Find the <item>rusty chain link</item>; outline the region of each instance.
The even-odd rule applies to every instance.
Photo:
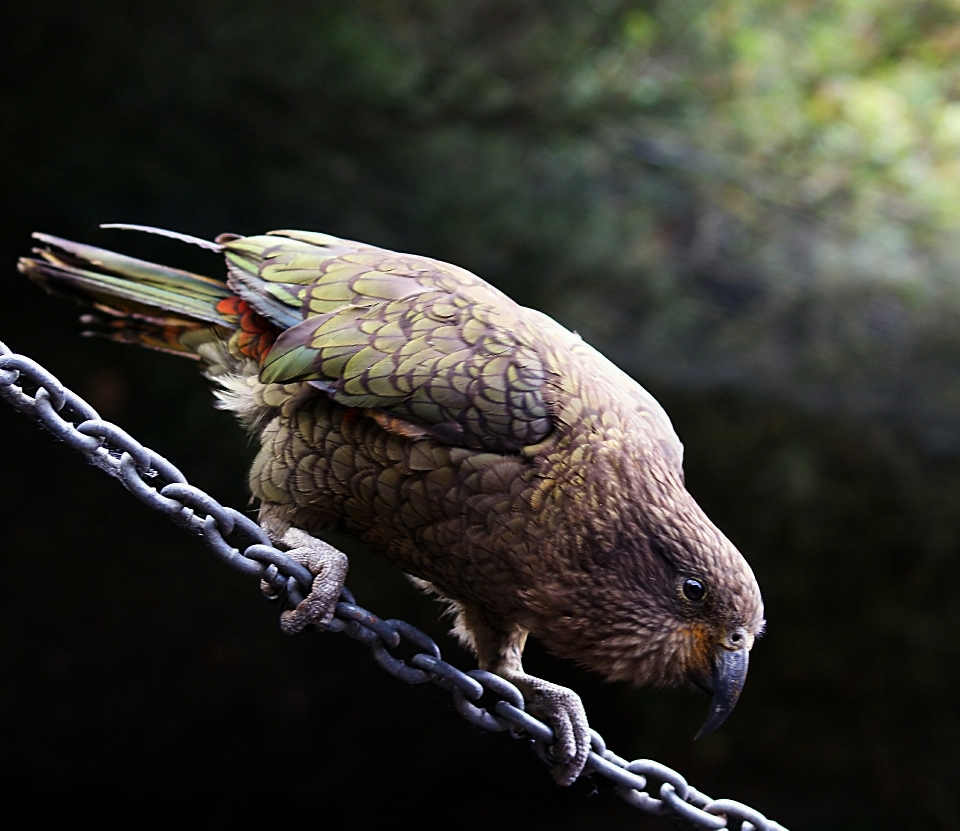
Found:
[[[266,582],[275,595],[294,608],[311,588],[313,578],[307,569],[271,544],[265,532],[253,520],[188,483],[182,473],[165,458],[141,444],[116,425],[101,419],[91,406],[30,358],[12,352],[0,341],[0,397],[80,453],[90,463],[121,482],[133,495],[203,541],[230,566]],[[523,695],[514,685],[499,676],[479,669],[465,672],[442,660],[438,645],[426,634],[402,620],[384,620],[357,605],[351,592],[344,587],[332,621],[322,631],[341,632],[371,648],[374,660],[391,675],[410,684],[432,682],[451,692],[456,710],[470,723],[482,729],[528,736],[542,760],[549,761],[548,749],[554,742],[552,728],[525,711]],[[713,800],[687,783],[683,775],[653,760],[627,761],[607,749],[599,733],[592,731],[592,748],[584,772],[607,777],[627,803],[649,814],[680,820],[704,829],[731,829],[735,831],[786,831],[783,826],[743,803],[727,799]],[[418,652],[408,661],[391,654],[404,640]],[[474,704],[484,695],[496,701],[490,709]]]

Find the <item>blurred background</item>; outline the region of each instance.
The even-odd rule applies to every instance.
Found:
[[[78,337],[77,309],[46,296],[14,271],[36,229],[219,275],[216,256],[165,241],[97,229],[99,222],[150,223],[205,237],[280,228],[314,229],[457,262],[578,331],[648,387],[665,406],[686,446],[688,487],[754,566],[767,602],[768,632],[754,650],[749,682],[736,712],[718,734],[693,744],[708,699],[692,691],[648,691],[607,684],[532,647],[527,667],[581,691],[594,724],[621,756],[662,760],[709,794],[743,800],[794,829],[960,828],[960,331],[960,6],[953,0],[650,0],[272,0],[4,2],[0,139],[2,288],[0,340],[36,359],[224,502],[243,508],[251,446],[187,361]],[[335,636],[282,637],[273,607],[242,577],[7,407],[0,407],[0,490],[6,587],[0,610],[0,793],[43,814],[129,823],[189,816],[212,822],[349,823],[356,827],[571,829],[667,827],[622,804],[602,781],[560,790],[522,744],[467,727],[440,690],[407,687],[381,672],[358,644]],[[366,607],[422,626],[462,668],[473,665],[445,636],[438,609],[386,563],[353,548],[350,585]]]

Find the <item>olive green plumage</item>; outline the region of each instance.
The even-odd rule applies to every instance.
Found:
[[[232,274],[249,286],[262,279],[263,292],[310,317],[282,333],[259,374],[265,383],[313,379],[327,381],[332,399],[347,407],[376,408],[429,427],[433,436],[472,448],[514,452],[545,437],[551,428],[543,389],[547,379],[543,363],[535,348],[536,336],[510,299],[469,273],[450,265],[299,232],[293,241],[261,236],[226,243],[225,250]]]
[[[222,405],[235,411],[260,439],[249,482],[261,505],[261,521],[277,538],[290,526],[315,534],[342,525],[455,606],[459,636],[477,652],[481,665],[515,680],[548,712],[554,687],[524,674],[519,659],[528,632],[555,651],[616,680],[668,683],[691,680],[723,699],[725,716],[742,685],[747,653],[763,625],[762,601],[752,571],[734,547],[700,510],[683,485],[681,445],[663,409],[645,390],[572,333],[541,313],[521,307],[482,280],[457,266],[313,233],[283,231],[261,236],[217,238],[228,265],[227,283],[158,270],[144,283],[141,271],[113,255],[46,236],[40,257],[22,260],[21,269],[47,286],[92,295],[113,337],[196,352],[219,385]],[[570,782],[585,760],[584,720],[577,733],[576,758],[559,778]],[[743,669],[731,670],[730,655],[740,656]],[[689,587],[691,580],[706,588],[702,597]],[[206,296],[186,302],[200,286]]]

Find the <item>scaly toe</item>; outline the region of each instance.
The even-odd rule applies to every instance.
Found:
[[[551,774],[558,784],[566,786],[572,784],[582,772],[590,752],[591,742],[589,726],[584,708],[578,695],[570,689],[524,674],[514,673],[512,679],[528,696],[531,711],[545,720],[554,732],[554,743],[548,752]]]
[[[310,625],[323,629],[330,623],[346,577],[348,562],[346,556],[335,548],[294,528],[287,531],[279,541],[282,547],[286,547],[288,555],[309,570],[314,577],[310,592],[296,607],[281,614],[281,630],[287,634],[295,634]]]

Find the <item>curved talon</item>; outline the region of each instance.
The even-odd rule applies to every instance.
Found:
[[[276,542],[287,554],[310,571],[314,578],[309,595],[295,608],[281,613],[281,630],[286,634],[295,634],[312,624],[323,630],[330,623],[346,577],[348,562],[346,555],[334,547],[295,528],[291,528]]]

